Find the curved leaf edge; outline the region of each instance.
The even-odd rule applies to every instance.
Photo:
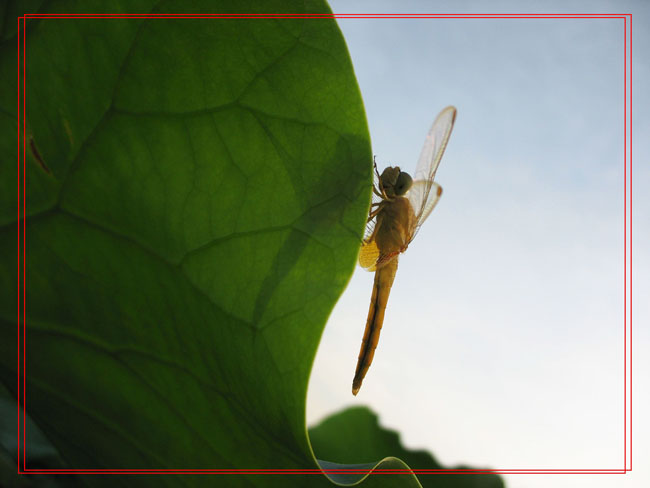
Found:
[[[389,456],[380,460],[375,463],[357,464],[340,464],[317,459],[315,458],[318,465],[325,476],[334,484],[338,486],[358,486],[373,474],[385,474],[380,472],[374,473],[379,470],[404,470],[403,476],[405,476],[410,483],[408,486],[423,488],[417,477],[410,467],[403,461],[397,457]],[[345,473],[340,471],[349,469],[352,473]],[[359,473],[360,470],[367,470],[367,473]]]

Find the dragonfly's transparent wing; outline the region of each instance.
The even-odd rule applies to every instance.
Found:
[[[373,182],[372,203],[369,212],[369,216],[364,233],[362,244],[359,255],[359,265],[369,271],[375,271],[377,262],[380,256],[380,252],[374,239],[376,230],[378,223],[378,216],[376,215],[371,218],[369,217],[376,209],[382,199],[377,193],[379,186],[379,177],[377,168],[375,163],[373,174]]]
[[[413,185],[409,191],[409,199],[424,203],[418,214],[417,208],[415,213],[416,217],[411,228],[409,242],[412,241],[423,223],[435,207],[439,200],[442,194],[442,187],[434,182],[418,180],[413,183]],[[429,196],[425,196],[427,192]]]
[[[439,113],[432,125],[426,137],[418,162],[415,173],[412,175],[414,180],[433,180],[453,127],[456,115],[456,109],[452,106],[448,106]]]
[[[378,204],[380,203],[382,199],[376,192],[379,187],[379,176],[377,171],[376,166],[373,172],[373,181],[372,204],[370,210],[371,213],[376,209]],[[364,243],[367,243],[373,236],[376,224],[376,217],[372,217],[374,218],[368,220],[364,233],[363,240]]]
[[[424,145],[413,177],[414,183],[407,195],[414,211],[415,217],[411,234],[411,241],[422,224],[434,208],[441,194],[442,188],[433,181],[453,127],[456,115],[456,110],[452,105],[442,110],[435,120],[426,137]]]
[[[363,240],[363,244],[364,244],[368,243],[371,239],[374,233],[374,231],[376,224],[376,219],[374,218],[372,219],[366,223],[366,227],[364,233]]]

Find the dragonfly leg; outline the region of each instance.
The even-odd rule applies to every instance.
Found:
[[[373,164],[375,175],[377,179],[377,186],[373,186],[373,191],[376,195],[384,200],[391,200],[386,193],[383,187],[382,180],[377,168],[376,159],[376,155],[373,159]]]
[[[371,210],[368,217],[367,222],[369,222],[382,211],[384,207],[381,204],[384,202],[378,202],[378,206],[375,210]]]

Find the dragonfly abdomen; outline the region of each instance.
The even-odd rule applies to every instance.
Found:
[[[367,320],[352,387],[352,392],[355,396],[360,388],[364,378],[372,362],[379,339],[380,334],[383,323],[386,306],[390,292],[395,276],[397,270],[398,260],[397,256],[376,271],[375,276],[372,295]]]

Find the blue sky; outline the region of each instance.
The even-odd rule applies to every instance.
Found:
[[[456,125],[435,180],[444,187],[444,196],[400,262],[375,359],[357,398],[351,396],[350,387],[365,322],[373,276],[358,268],[327,324],[315,362],[308,397],[308,420],[312,423],[345,406],[364,403],[379,413],[382,424],[400,431],[406,446],[428,448],[444,463],[503,468],[609,468],[622,466],[623,362],[623,120],[623,21],[595,19],[482,20],[478,19],[338,20],[349,48],[365,104],[374,153],[380,166],[395,165],[413,171],[426,133],[437,113],[450,103],[458,108]],[[648,84],[649,10],[645,2],[546,2],[541,11],[530,2],[374,2],[330,1],[333,12],[475,12],[618,12],[634,14],[634,165],[635,379],[635,471],[624,476],[507,476],[510,487],[563,486],[650,486],[650,475],[639,462],[650,453],[642,437],[650,431],[641,411],[650,407],[647,389],[641,383],[650,369],[643,352],[650,343],[646,329],[650,310],[641,297],[648,295],[647,248],[649,199],[643,193],[649,181],[647,96],[640,87]]]

